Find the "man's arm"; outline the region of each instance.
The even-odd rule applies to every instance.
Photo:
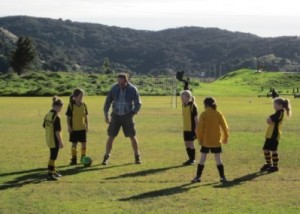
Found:
[[[137,89],[135,87],[135,94],[134,103],[134,107],[133,111],[135,114],[139,112],[141,107],[141,102],[139,94]]]
[[[108,94],[106,98],[106,99],[103,110],[104,110],[104,115],[106,123],[109,123],[110,121],[109,116],[109,112],[112,101],[113,103],[113,99],[112,92],[113,88],[112,87]]]

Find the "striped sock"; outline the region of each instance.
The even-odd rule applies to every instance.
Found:
[[[269,152],[264,152],[265,160],[266,160],[266,164],[271,165],[271,153]]]
[[[272,156],[272,158],[273,166],[276,167],[278,166],[279,158],[277,153],[273,153]]]
[[[86,148],[82,148],[81,151],[81,157],[87,156],[86,155]]]
[[[77,151],[76,147],[72,147],[71,149],[72,159],[76,160],[77,158]]]

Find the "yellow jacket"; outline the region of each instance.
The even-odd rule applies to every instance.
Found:
[[[229,134],[228,131],[228,126],[224,117],[222,113],[209,107],[205,109],[205,111],[200,115],[199,122],[199,123],[196,134],[198,139],[202,146],[204,146],[210,148],[220,147],[222,142],[227,142]]]

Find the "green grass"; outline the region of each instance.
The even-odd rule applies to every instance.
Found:
[[[44,132],[41,126],[44,114],[48,112],[51,102],[51,98],[18,98],[0,97],[1,113],[0,117],[1,135],[0,178],[0,213],[48,213],[185,213],[300,213],[300,201],[299,197],[300,179],[299,164],[300,160],[299,127],[300,116],[299,112],[300,100],[292,100],[294,112],[292,119],[284,121],[284,133],[279,147],[280,161],[280,172],[259,176],[256,173],[264,161],[261,149],[264,140],[265,118],[273,112],[271,99],[251,97],[252,102],[249,104],[249,97],[217,97],[219,108],[226,116],[231,130],[229,144],[224,146],[223,160],[227,176],[231,182],[225,186],[220,185],[213,157],[209,156],[202,178],[203,182],[198,184],[189,184],[196,171],[196,166],[180,167],[186,157],[181,131],[181,109],[170,109],[171,97],[142,97],[143,103],[142,111],[135,117],[137,126],[143,161],[142,165],[133,165],[133,155],[129,141],[120,134],[115,143],[109,165],[105,166],[100,165],[105,148],[106,132],[102,110],[104,97],[84,97],[90,112],[90,131],[88,135],[88,153],[94,161],[92,166],[86,169],[81,166],[68,166],[71,151],[66,128],[66,117],[62,114],[63,129],[65,148],[60,151],[57,163],[58,170],[64,175],[58,182],[49,182],[45,180],[48,151],[44,139]],[[204,97],[197,96],[200,111],[204,109],[200,104]],[[62,98],[67,102],[68,98]]]

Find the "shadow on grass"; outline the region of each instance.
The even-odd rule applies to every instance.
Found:
[[[44,168],[35,168],[37,169],[25,170],[16,172],[6,173],[1,174],[0,176],[7,176],[25,174],[15,178],[13,180],[5,182],[2,184],[0,184],[0,191],[12,188],[17,188],[30,184],[36,184],[47,181],[47,170]],[[106,167],[99,168],[98,166],[102,166],[101,164],[93,165],[89,167],[85,167],[81,165],[79,165],[74,168],[73,166],[71,169],[70,166],[60,166],[56,168],[61,170],[58,171],[64,176],[69,176],[74,175],[79,173],[83,173],[92,171],[96,171],[108,169],[125,166],[130,165],[132,165],[132,163],[126,163],[128,164],[117,165]]]
[[[260,172],[256,172],[245,175],[234,179],[234,180],[226,182],[227,183],[221,183],[212,187],[217,188],[228,188],[236,186],[241,185],[248,181],[251,181],[259,177],[264,176],[269,174],[271,173],[263,172],[258,171]]]
[[[174,166],[166,167],[162,168],[150,169],[145,170],[131,173],[127,173],[120,175],[112,177],[105,178],[106,180],[110,180],[122,178],[134,177],[145,176],[153,174],[162,173],[160,172],[166,171],[172,169],[178,168],[185,167],[184,165],[177,165],[179,166]]]
[[[125,198],[117,199],[120,201],[121,201],[140,200],[149,198],[153,198],[163,196],[169,196],[177,194],[180,194],[189,191],[189,190],[194,188],[198,188],[200,186],[190,186],[193,184],[189,183],[188,184],[184,184],[179,186],[172,187],[158,190],[147,192],[137,195],[132,196]]]

